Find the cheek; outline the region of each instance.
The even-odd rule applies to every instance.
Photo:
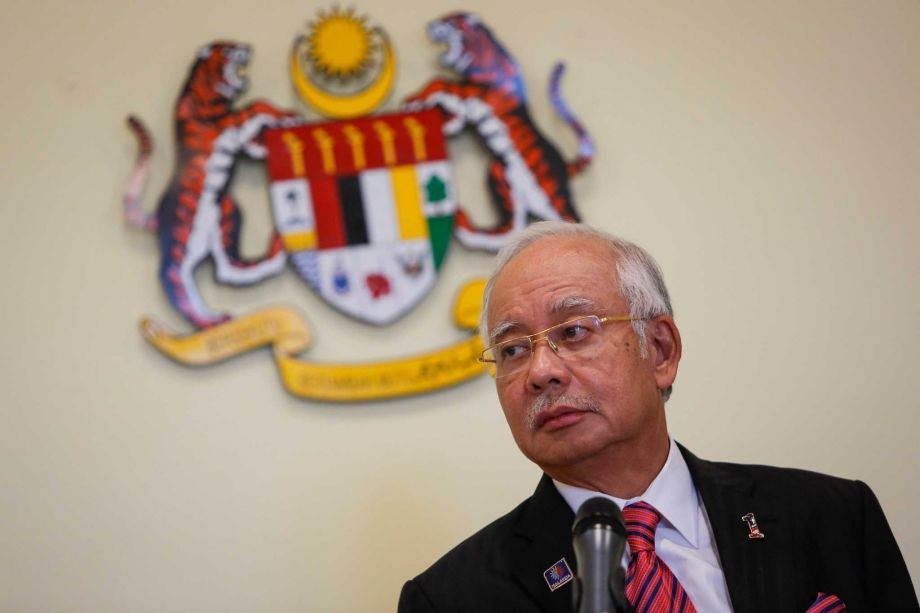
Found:
[[[621,380],[624,374],[621,369],[606,367],[600,367],[596,364],[586,364],[580,370],[573,373],[573,379],[582,387],[584,391],[600,397],[610,394],[618,394],[617,390],[622,387]]]
[[[499,385],[497,392],[498,398],[507,422],[514,433],[521,428],[524,421],[528,405],[528,400],[526,394],[518,393],[514,392],[510,386],[503,385]]]

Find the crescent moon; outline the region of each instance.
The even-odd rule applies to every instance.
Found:
[[[290,69],[291,77],[296,89],[303,100],[323,115],[338,119],[346,119],[369,114],[381,104],[389,93],[394,83],[396,71],[394,53],[388,38],[384,36],[384,62],[377,79],[362,91],[349,95],[336,95],[323,91],[310,82],[300,67],[299,57],[305,51],[306,41],[302,36],[295,42],[290,59]]]

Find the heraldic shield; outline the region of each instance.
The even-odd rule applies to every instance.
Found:
[[[440,112],[434,110],[371,116],[351,120],[278,127],[266,132],[270,194],[275,225],[299,275],[329,304],[350,316],[372,324],[390,324],[413,308],[433,287],[450,242],[456,207]]]

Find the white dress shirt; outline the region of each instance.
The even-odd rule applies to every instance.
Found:
[[[718,557],[710,523],[702,502],[699,497],[686,463],[675,443],[671,438],[669,455],[664,466],[643,494],[627,501],[600,493],[554,481],[555,486],[574,512],[589,498],[602,496],[615,502],[620,508],[642,500],[656,508],[662,517],[655,536],[655,550],[659,558],[666,563],[683,587],[699,613],[732,612],[727,587]],[[622,563],[625,569],[628,565],[630,552],[627,544]]]

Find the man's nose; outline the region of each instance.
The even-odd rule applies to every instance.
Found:
[[[564,361],[555,350],[548,338],[543,338],[534,342],[531,359],[529,366],[527,382],[530,389],[539,392],[555,386],[565,387],[570,383],[571,374]]]

